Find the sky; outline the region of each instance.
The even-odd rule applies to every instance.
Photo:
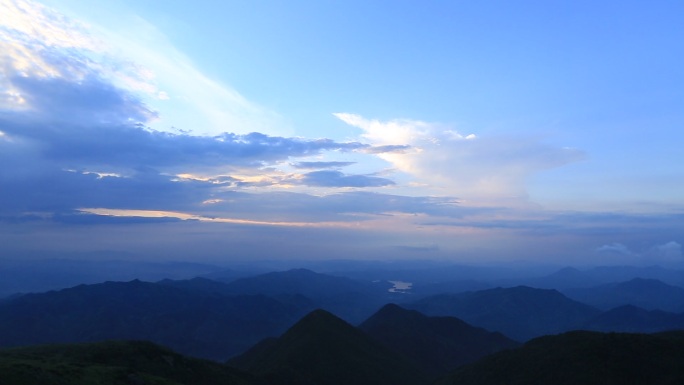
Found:
[[[353,1],[173,1],[131,0],[92,2],[72,0],[0,0],[0,259],[117,255],[132,259],[220,261],[267,259],[417,259],[477,263],[525,261],[563,265],[660,265],[684,268],[684,69],[684,4],[680,1]]]

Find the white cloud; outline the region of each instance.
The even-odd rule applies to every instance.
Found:
[[[538,171],[559,166],[581,159],[583,154],[576,149],[560,148],[542,143],[538,138],[518,136],[510,137],[479,137],[472,133],[464,134],[453,129],[436,124],[412,120],[395,120],[389,121],[369,120],[358,115],[336,112],[335,116],[348,124],[360,128],[365,132],[361,136],[375,145],[408,145],[412,148],[400,152],[386,153],[378,156],[391,163],[399,170],[412,175],[418,184],[426,184],[438,193],[460,197],[472,202],[499,201],[503,198],[508,199],[526,198],[526,178]]]
[[[671,241],[661,244],[657,244],[640,251],[634,251],[630,249],[622,243],[613,243],[604,245],[596,249],[597,252],[602,253],[616,254],[621,256],[632,257],[631,261],[647,265],[656,264],[666,266],[680,267],[681,263],[684,262],[684,255],[682,252],[682,246],[677,242]]]
[[[86,32],[87,26],[82,23],[69,19],[54,10],[37,3],[29,1],[0,0],[0,20],[3,32],[3,38],[13,35],[8,41],[30,39],[32,43],[40,43],[46,46],[53,46],[67,48],[79,48],[96,49],[98,45]]]
[[[30,108],[11,81],[17,77],[62,79],[76,82],[93,77],[111,82],[115,86],[137,95],[154,110],[159,112],[160,120],[146,122],[157,130],[174,132],[177,128],[203,135],[217,135],[224,132],[247,133],[256,131],[276,135],[293,134],[277,113],[268,110],[244,98],[239,92],[208,77],[185,55],[174,47],[167,37],[154,26],[138,16],[125,16],[118,18],[119,26],[107,28],[67,17],[55,10],[28,0],[0,0],[0,109],[26,110]]]
[[[28,77],[61,77],[72,76],[80,79],[87,66],[88,57],[85,52],[98,52],[103,44],[90,36],[86,25],[69,19],[55,11],[39,4],[27,1],[0,0],[0,46],[2,53],[2,70],[5,75],[12,75],[17,74]],[[69,58],[59,57],[58,50],[70,50],[73,56]]]
[[[628,247],[621,243],[611,243],[599,247],[595,250],[600,253],[612,253],[629,256],[634,256],[635,254]]]
[[[647,255],[650,258],[661,262],[667,264],[676,263],[674,264],[680,265],[684,260],[684,255],[682,252],[682,247],[680,243],[673,241],[665,243],[656,245],[650,249]]]

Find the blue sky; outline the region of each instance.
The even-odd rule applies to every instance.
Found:
[[[411,1],[229,1],[128,1],[106,2],[0,0],[0,253],[10,258],[117,251],[136,257],[209,260],[289,258],[436,259],[472,262],[527,260],[558,264],[663,264],[682,267],[684,234],[684,70],[684,4],[678,1],[523,1],[519,2]]]

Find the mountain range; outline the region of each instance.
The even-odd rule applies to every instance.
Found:
[[[223,360],[241,353],[266,337],[276,337],[313,309],[322,308],[355,325],[359,325],[387,303],[396,302],[404,308],[416,310],[428,316],[446,316],[455,317],[473,326],[502,334],[517,341],[525,341],[535,337],[579,329],[603,331],[654,332],[684,328],[684,314],[658,310],[647,310],[633,305],[604,311],[571,299],[554,290],[525,287],[497,288],[454,294],[442,294],[411,301],[412,295],[388,292],[388,282],[369,282],[298,269],[233,280],[227,283],[203,278],[184,280],[163,280],[156,283],[138,281],[101,283],[42,293],[17,295],[0,302],[0,347],[21,346],[36,344],[98,341],[105,339],[145,339],[171,347],[181,353],[196,357]],[[651,280],[633,280],[625,283],[598,287],[616,298],[627,298],[624,287],[649,299],[658,294],[677,293],[679,288]],[[668,290],[634,290],[636,284]]]
[[[286,271],[262,274],[255,276],[238,279],[225,284],[225,294],[233,294],[252,295],[259,294],[269,296],[277,299],[300,295],[312,300],[318,307],[324,308],[351,323],[360,323],[383,305],[394,300],[401,298],[401,293],[393,293],[388,290],[394,285],[387,281],[367,281],[354,279],[326,274],[317,273],[307,269],[294,269]]]
[[[225,296],[214,293],[182,289],[166,285],[134,280],[129,282],[109,282],[91,285],[81,285],[69,289],[20,296],[0,304],[0,347],[21,346],[36,344],[98,341],[110,339],[144,339],[168,346],[182,353],[198,357],[224,360],[247,349],[265,337],[279,335],[311,309],[260,295]]]
[[[590,319],[598,315],[600,310],[570,299],[556,290],[540,289],[523,286],[509,288],[499,288],[456,294],[443,294],[424,298],[404,305],[409,308],[431,316],[451,316],[459,318],[471,324],[493,331],[498,331],[509,337],[519,341],[525,341],[535,337],[581,328]]]

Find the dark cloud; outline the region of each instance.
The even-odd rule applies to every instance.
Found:
[[[316,155],[324,151],[355,151],[369,148],[369,145],[356,142],[339,143],[328,139],[309,140],[305,139],[277,137],[256,133],[243,135],[228,133],[213,137],[195,136],[154,131],[145,127],[145,123],[154,117],[155,113],[128,92],[115,87],[109,83],[96,77],[91,77],[79,82],[56,78],[27,78],[17,77],[12,82],[19,90],[31,110],[22,112],[4,111],[0,116],[0,130],[14,139],[29,141],[40,149],[40,156],[48,160],[60,162],[65,166],[72,167],[77,166],[108,165],[114,167],[163,167],[203,165],[219,166],[223,164],[258,166],[297,157]]]
[[[326,170],[324,171],[317,171],[306,173],[301,180],[301,183],[311,186],[328,187],[380,187],[394,185],[395,183],[389,179],[371,176],[359,175],[346,175],[338,171]]]
[[[151,131],[140,125],[114,125],[84,126],[77,123],[63,124],[36,122],[18,124],[6,119],[0,119],[0,127],[9,136],[32,141],[40,148],[40,154],[44,159],[61,162],[65,167],[82,166],[107,166],[125,168],[144,166],[155,167],[170,167],[217,166],[226,165],[259,166],[290,158],[314,155],[330,150],[351,151],[366,147],[366,145],[354,142],[340,143],[329,140],[306,140],[294,138],[273,137],[258,133],[242,135],[226,133],[216,137],[204,137]]]
[[[60,121],[118,124],[130,122],[144,122],[158,115],[132,95],[94,76],[91,76],[77,82],[59,78],[34,78],[17,76],[11,79],[11,84],[15,87],[27,104],[31,106],[33,114],[50,121]]]
[[[381,146],[375,146],[367,148],[365,152],[373,154],[388,153],[403,153],[412,147],[409,145],[383,145]]]
[[[421,252],[419,253],[428,252],[432,252],[439,251],[439,246],[437,245],[422,245],[418,246],[406,245],[396,245],[398,246],[394,246],[394,248],[405,251],[414,252]]]
[[[44,169],[42,173],[23,178],[0,178],[0,184],[4,193],[0,195],[0,210],[5,213],[38,212],[56,212],[87,207],[96,207],[157,210],[186,210],[193,209],[210,196],[212,184],[195,181],[174,182],[172,177],[160,174],[152,169],[139,169],[132,175],[125,177],[101,177],[96,174],[50,168]]]
[[[258,186],[259,182],[246,182],[229,175],[211,177],[206,180],[180,179],[175,174],[191,173],[199,169],[257,169],[292,158],[318,155],[325,151],[356,151],[370,148],[367,144],[355,142],[342,143],[327,139],[312,140],[271,136],[259,133],[241,134],[227,133],[211,137],[153,131],[144,124],[156,115],[146,105],[129,93],[96,76],[90,76],[78,82],[62,78],[42,78],[16,77],[10,80],[25,100],[26,109],[0,111],[0,162],[4,170],[0,174],[0,215],[11,216],[24,212],[44,211],[53,212],[89,207],[159,210],[201,210],[202,202],[211,198],[217,189]],[[312,184],[338,186],[383,186],[393,184],[389,180],[363,176],[329,176],[313,174],[308,179]],[[352,162],[336,162],[338,167]]]
[[[329,162],[318,161],[316,162],[303,162],[291,163],[291,166],[298,169],[321,169],[340,168],[356,164],[356,162],[329,161]]]

